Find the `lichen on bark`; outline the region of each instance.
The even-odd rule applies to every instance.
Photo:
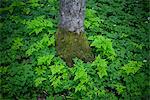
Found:
[[[59,29],[55,36],[56,40],[56,47],[57,53],[67,64],[67,65],[71,67],[72,65],[73,67],[73,58],[77,57],[81,59],[86,62],[92,61],[94,58],[93,53],[92,55],[91,49],[88,42],[86,35],[87,34],[82,33],[78,34],[73,32],[67,31],[64,29]]]

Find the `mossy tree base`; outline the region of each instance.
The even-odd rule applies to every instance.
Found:
[[[94,57],[91,51],[86,35],[82,33],[79,34],[77,33],[66,31],[63,29],[59,29],[59,30],[56,34],[55,39],[56,37],[56,47],[57,53],[67,64],[67,65],[71,67],[72,65],[73,67],[73,61],[72,59],[76,57],[80,58],[81,59],[86,62],[88,62],[94,59]]]

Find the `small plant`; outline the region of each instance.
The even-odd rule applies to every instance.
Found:
[[[91,46],[93,46],[97,48],[96,50],[98,50],[95,52],[103,52],[100,54],[105,55],[109,58],[111,58],[115,57],[116,53],[115,55],[115,50],[113,49],[111,40],[106,38],[103,36],[97,35],[99,36],[93,36],[89,37],[89,40],[93,40],[93,43],[92,41]]]

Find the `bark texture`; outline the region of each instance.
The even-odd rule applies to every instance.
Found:
[[[60,24],[59,26],[62,28],[67,29],[69,31],[74,32],[80,34],[78,33],[84,32],[84,20],[85,4],[85,0],[60,0]]]

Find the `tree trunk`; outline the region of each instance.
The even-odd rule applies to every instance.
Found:
[[[93,55],[91,52],[87,38],[85,34],[84,33],[84,20],[85,4],[85,0],[60,0],[60,20],[58,32],[56,34],[56,49],[59,56],[64,59],[69,66],[72,66],[73,64],[73,63],[72,59],[76,57],[77,57],[87,62],[87,61],[91,61],[93,59]]]
[[[84,31],[84,25],[83,27],[84,20],[84,16],[85,4],[85,0],[60,0],[60,19],[61,17],[60,22],[60,27],[65,29],[66,30],[73,32],[78,33],[78,34]]]

